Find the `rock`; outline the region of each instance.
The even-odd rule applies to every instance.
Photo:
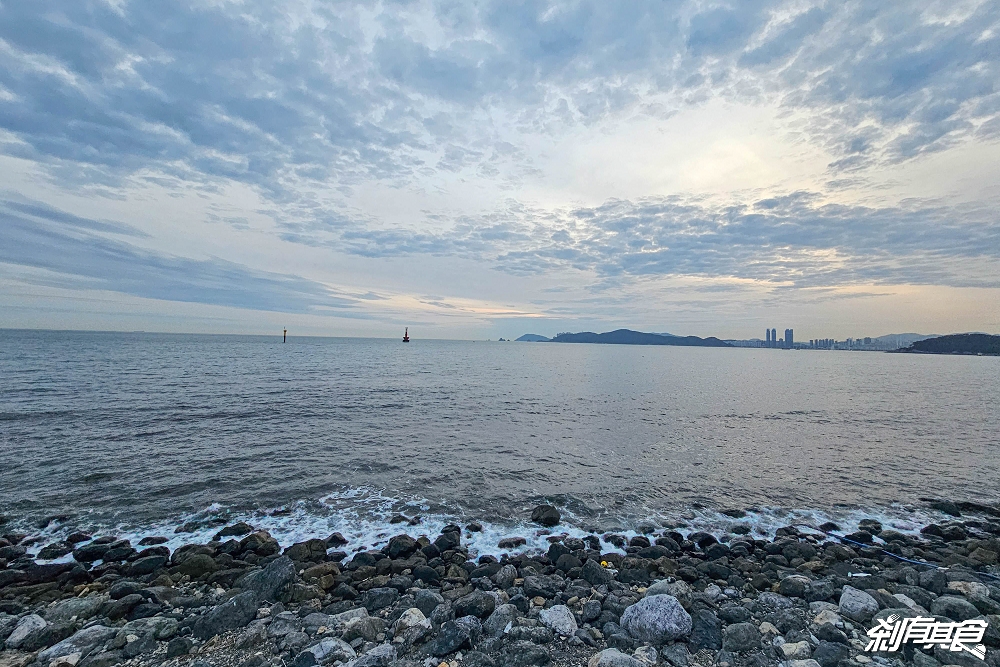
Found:
[[[686,645],[682,643],[675,643],[675,644],[663,647],[660,652],[665,661],[674,667],[688,667],[690,655]]]
[[[819,644],[813,652],[811,658],[824,667],[836,667],[842,661],[850,660],[851,652],[849,646],[841,643],[825,641],[821,640]],[[807,653],[806,658],[810,657]]]
[[[571,610],[565,605],[555,605],[550,608],[543,610],[539,613],[539,621],[545,626],[549,628],[555,633],[559,635],[568,637],[573,635],[577,629],[577,624],[574,616]]]
[[[304,652],[310,652],[314,657],[316,662],[320,664],[331,663],[337,661],[346,662],[357,657],[356,653],[350,645],[338,638],[325,638],[318,643],[305,649]]]
[[[45,618],[51,622],[62,622],[74,620],[85,621],[98,614],[102,607],[109,599],[103,595],[92,594],[84,597],[70,598],[57,603],[45,611]]]
[[[434,640],[428,644],[427,650],[430,655],[437,656],[444,656],[454,652],[465,646],[470,646],[470,634],[467,628],[455,621],[448,621],[443,624]]]
[[[253,591],[260,600],[277,601],[281,595],[287,591],[295,580],[296,572],[293,561],[287,556],[281,556],[270,563],[261,570],[251,572],[236,581],[236,586],[245,591]]]
[[[413,628],[423,628],[427,630],[431,629],[432,625],[420,609],[413,607],[408,609],[397,619],[392,628],[393,637],[400,636],[407,631]]]
[[[787,597],[805,598],[811,586],[811,580],[805,576],[797,575],[791,575],[781,580],[779,587],[779,593]]]
[[[599,618],[602,612],[602,606],[600,601],[596,600],[589,600],[585,602],[581,611],[581,621],[585,623],[591,622]]]
[[[653,644],[662,644],[690,634],[692,627],[692,619],[674,596],[663,594],[646,597],[625,609],[621,618],[621,626],[636,640]]]
[[[646,663],[640,661],[632,657],[622,653],[618,650],[614,648],[609,648],[591,657],[587,664],[587,667],[645,667]]]
[[[436,570],[426,565],[419,565],[412,570],[413,577],[423,581],[428,584],[435,584],[440,581],[440,576]]]
[[[500,662],[505,667],[534,667],[547,665],[551,662],[551,658],[546,650],[541,647],[529,642],[518,641],[510,645],[507,649],[503,658]]]
[[[518,615],[518,610],[513,604],[506,604],[498,607],[487,619],[483,625],[483,631],[489,637],[497,637],[503,634],[508,625],[512,624],[516,619]]]
[[[487,654],[477,651],[471,651],[465,655],[462,663],[462,667],[496,667],[496,663]]]
[[[827,622],[817,626],[813,630],[813,634],[822,641],[845,644],[849,644],[849,640],[846,634],[831,623]]]
[[[508,537],[506,538],[502,538],[498,543],[498,548],[508,550],[517,548],[526,544],[526,539],[522,537]]]
[[[561,519],[561,515],[556,508],[550,505],[539,505],[532,510],[531,517],[532,522],[548,527],[552,527],[558,525]]]
[[[971,603],[965,599],[955,596],[946,596],[939,597],[932,602],[930,610],[932,614],[939,616],[945,616],[955,621],[962,621],[974,618],[979,615],[978,609]]]
[[[839,603],[839,610],[840,614],[852,620],[860,622],[865,622],[871,619],[874,614],[879,610],[878,602],[869,594],[850,586],[844,586]]]
[[[603,567],[595,559],[588,559],[583,565],[581,573],[581,577],[593,586],[606,585],[610,583],[614,579],[613,574]]]
[[[437,592],[425,589],[420,589],[414,594],[415,601],[414,606],[421,611],[424,615],[428,617],[433,613],[434,609],[444,602],[443,597]]]
[[[722,645],[723,650],[737,653],[755,650],[760,648],[761,635],[757,627],[750,623],[739,623],[728,626],[724,631]]]
[[[722,645],[722,625],[715,613],[705,608],[692,613],[692,628],[688,642],[692,650],[696,652],[703,649],[719,650]]]
[[[193,626],[193,635],[200,639],[206,639],[246,625],[256,618],[257,608],[257,600],[254,591],[245,591],[222,604],[215,606],[207,613],[196,620]]]
[[[475,591],[455,601],[453,604],[456,616],[462,616],[471,615],[480,618],[486,618],[493,612],[496,606],[496,599],[491,595],[482,591]]]
[[[517,577],[517,569],[512,565],[506,564],[491,578],[498,588],[505,590],[513,586],[514,581]]]
[[[800,660],[809,659],[812,655],[811,647],[808,641],[801,641],[797,642],[786,642],[779,647],[782,655],[786,660]]]
[[[188,654],[193,647],[193,643],[188,637],[175,637],[168,642],[166,656],[168,659]]]
[[[455,619],[456,623],[461,626],[469,633],[470,641],[470,645],[474,645],[478,642],[482,635],[482,622],[476,617],[471,615],[467,615]]]
[[[5,646],[9,649],[17,649],[24,645],[29,643],[32,637],[43,630],[47,625],[45,620],[40,616],[36,614],[30,614],[21,618],[10,635],[6,639]]]
[[[655,648],[650,646],[642,646],[637,648],[633,654],[634,658],[645,665],[650,666],[655,666],[659,661],[659,657]]]
[[[235,524],[225,527],[214,536],[214,541],[223,541],[223,538],[230,537],[237,537],[249,534],[254,531],[253,530],[252,526],[242,521]],[[139,545],[143,545],[141,541]]]
[[[78,654],[81,659],[87,657],[94,649],[108,641],[117,634],[117,629],[111,628],[101,625],[93,625],[78,631],[70,637],[61,641],[49,648],[38,653],[37,660],[43,665],[47,665],[52,661],[57,658],[74,654]]]
[[[947,588],[948,582],[947,578],[944,572],[940,570],[931,570],[927,571],[923,571],[919,573],[919,586],[937,595],[941,595],[945,593]]]
[[[399,598],[399,592],[393,588],[384,587],[370,589],[362,594],[359,601],[370,613],[390,606],[396,602]]]
[[[110,544],[104,543],[91,543],[80,547],[73,551],[73,557],[77,562],[84,563],[90,563],[102,559],[105,553],[111,549]]]
[[[359,658],[354,661],[349,663],[350,667],[388,667],[395,661],[397,656],[396,649],[390,644],[380,644],[369,651]]]
[[[367,641],[375,641],[385,630],[385,622],[381,617],[363,616],[348,621],[344,627],[342,634],[343,641],[351,642],[356,639],[361,638]]]
[[[303,563],[323,561],[326,556],[327,544],[325,540],[315,539],[311,539],[298,543],[294,544],[285,549],[284,554],[293,561]]]
[[[155,554],[134,560],[129,568],[129,576],[142,576],[151,574],[165,565],[167,561],[166,557],[162,555],[155,555]]]
[[[418,550],[419,546],[416,540],[405,534],[401,534],[390,539],[386,551],[386,555],[393,560],[407,558]]]
[[[197,579],[205,575],[213,573],[220,568],[212,557],[205,554],[193,554],[186,557],[175,566],[176,571],[191,577],[191,579]]]

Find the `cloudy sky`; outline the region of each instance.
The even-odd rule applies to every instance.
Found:
[[[287,326],[296,334],[397,336],[407,324],[417,336],[475,338],[627,327],[684,334],[755,337],[767,326],[795,328],[797,339],[905,332],[1000,331],[1000,7],[996,2],[519,2],[383,2],[358,4],[303,0],[268,1],[0,0],[0,327],[28,327],[265,333]]]

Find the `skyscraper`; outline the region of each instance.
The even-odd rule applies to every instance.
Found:
[[[765,330],[766,336],[766,347],[770,348],[771,346],[771,332],[770,328]]]
[[[793,349],[793,329],[786,329],[785,332],[784,346],[788,349]]]
[[[772,328],[771,331],[771,347],[777,348],[777,345],[776,328]]]

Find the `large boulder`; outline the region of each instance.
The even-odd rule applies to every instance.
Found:
[[[593,656],[588,662],[587,667],[647,667],[646,664],[632,657],[622,653],[617,649],[613,648],[609,648]]]
[[[17,649],[30,642],[32,637],[42,631],[47,625],[45,620],[40,616],[36,614],[30,614],[21,618],[18,622],[13,631],[7,638],[5,644],[8,649]]]
[[[92,594],[82,597],[69,598],[57,603],[45,611],[45,618],[51,622],[59,622],[75,620],[82,622],[88,620],[98,614],[104,604],[108,602],[108,596]]]
[[[581,572],[581,577],[593,586],[606,585],[610,583],[613,579],[613,574],[606,569],[598,562],[591,558],[586,561],[583,566]]]
[[[407,558],[419,549],[419,544],[411,537],[405,534],[401,534],[391,538],[386,549],[386,555],[392,559],[396,559]]]
[[[561,520],[561,515],[555,507],[546,504],[537,506],[532,510],[531,517],[532,522],[548,527],[552,527],[558,525]]]
[[[978,616],[979,612],[975,606],[964,598],[956,596],[946,596],[948,595],[937,598],[932,602],[930,610],[932,614],[939,616],[945,616],[955,621],[962,621],[974,618]]]
[[[759,649],[761,644],[761,637],[760,632],[754,624],[748,622],[732,624],[726,628],[724,632],[722,644],[723,650],[735,653],[750,651]]]
[[[81,659],[87,657],[92,651],[111,639],[118,633],[118,629],[99,625],[93,625],[79,631],[70,637],[39,653],[36,660],[43,665],[47,665],[57,658],[78,654]]]
[[[692,631],[692,618],[673,595],[661,594],[646,597],[625,609],[621,617],[620,625],[636,640],[653,644],[662,644],[687,635]]]
[[[216,606],[195,621],[193,628],[193,635],[200,639],[208,639],[219,634],[248,625],[256,617],[257,609],[257,600],[253,591],[246,591],[221,604]]]
[[[470,615],[482,618],[487,618],[496,609],[496,598],[488,593],[481,591],[474,591],[456,600],[453,604],[456,616],[463,616]]]
[[[548,609],[542,610],[539,615],[539,621],[558,635],[568,637],[574,635],[578,628],[575,618],[571,610],[565,605],[556,605]]]
[[[338,638],[325,638],[316,644],[305,649],[305,652],[313,653],[316,663],[321,664],[332,663],[336,661],[346,662],[357,657],[356,653],[350,645]]]
[[[866,622],[870,620],[879,609],[879,604],[871,595],[851,586],[844,586],[839,603],[839,611],[841,615],[858,622]]]
[[[251,572],[237,580],[236,586],[245,591],[253,591],[259,600],[277,601],[289,588],[295,579],[296,573],[293,561],[287,556],[281,556],[270,563],[261,570]]]

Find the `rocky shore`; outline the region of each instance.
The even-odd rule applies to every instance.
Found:
[[[633,538],[610,534],[574,538],[560,533],[558,510],[542,505],[531,516],[550,543],[547,553],[516,553],[525,538],[512,534],[501,546],[511,551],[502,557],[471,557],[462,541],[481,527],[452,525],[433,537],[421,535],[416,525],[378,550],[360,551],[337,533],[282,548],[269,534],[243,522],[223,528],[212,541],[168,550],[165,537],[147,537],[134,544],[111,535],[76,534],[42,547],[30,535],[4,534],[0,547],[0,667],[218,666],[485,667],[576,666],[599,667],[764,667],[859,667],[863,665],[1000,665],[1000,581],[987,575],[1000,575],[1000,512],[987,512],[926,526],[919,535],[905,535],[867,519],[848,537],[859,546],[793,525],[764,540],[740,529],[734,534],[691,533],[680,526],[651,526]],[[968,654],[908,647],[898,653],[866,654],[867,628],[891,614],[959,620],[982,618],[988,621],[986,662]],[[881,549],[948,569],[907,564],[886,555]]]

